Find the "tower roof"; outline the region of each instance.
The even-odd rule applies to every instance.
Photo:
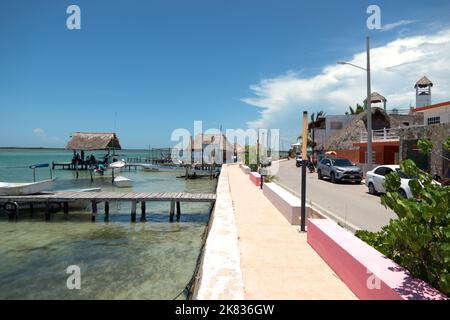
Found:
[[[377,92],[373,92],[371,95],[371,103],[375,103],[386,102],[387,100],[386,98]],[[364,101],[365,104],[367,101],[367,97]]]
[[[416,84],[415,83],[415,88],[420,87],[418,88],[422,88],[430,86],[432,87],[433,85],[433,83],[425,76],[418,80]]]

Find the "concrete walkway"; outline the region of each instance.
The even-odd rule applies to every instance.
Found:
[[[234,206],[242,273],[246,299],[357,299],[353,294],[320,257],[307,243],[306,234],[298,232],[298,227],[291,226],[271,203],[266,199],[261,190],[250,183],[248,175],[244,175],[238,165],[230,165],[228,169],[228,176],[232,200]]]

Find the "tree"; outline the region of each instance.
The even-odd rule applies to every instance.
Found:
[[[386,175],[385,182],[386,195],[382,196],[381,201],[384,206],[390,208],[397,214],[398,218],[393,220],[379,232],[358,231],[356,235],[369,244],[410,271],[412,275],[422,279],[448,295],[450,290],[450,187],[437,184],[433,181],[431,175],[419,169],[412,160],[407,159],[400,164],[401,171],[410,177],[415,177],[409,181],[409,186],[413,195],[413,199],[405,199],[399,193],[401,179],[397,171]],[[432,143],[428,140],[421,140],[418,144],[419,150],[423,153],[432,153]],[[446,148],[450,150],[450,136],[445,144]]]
[[[315,142],[315,125],[319,118],[327,116],[326,115],[324,111],[319,111],[317,114],[313,113],[311,114],[310,119],[310,124],[312,124],[312,141],[310,145],[312,149],[312,153],[314,156],[314,151],[316,143]]]
[[[352,115],[356,115],[361,113],[365,111],[365,110],[364,106],[363,106],[359,104],[357,104],[356,107],[356,109],[353,109],[350,105],[349,107],[349,111],[351,112],[347,112],[344,114],[349,115],[349,114]]]

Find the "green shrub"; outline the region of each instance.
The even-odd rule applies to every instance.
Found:
[[[393,172],[386,176],[385,183],[386,195],[382,196],[381,201],[384,206],[390,208],[397,214],[398,218],[393,220],[379,232],[358,231],[355,235],[385,255],[410,271],[412,275],[427,282],[446,294],[450,294],[450,207],[449,203],[450,195],[450,187],[437,185],[433,181],[431,175],[422,171],[410,160],[406,160],[401,163],[401,170],[409,176],[414,178],[409,183],[414,199],[403,199],[398,191],[400,186],[400,176]],[[422,140],[418,145],[419,149],[424,152],[431,152],[430,143]]]

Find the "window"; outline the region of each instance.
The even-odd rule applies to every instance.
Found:
[[[335,159],[331,160],[331,161],[334,166],[352,166],[352,164],[349,160],[345,159]]]
[[[436,116],[438,117],[433,117],[427,118],[427,124],[429,125],[436,124],[440,124],[440,116]]]
[[[381,167],[377,169],[377,171],[376,169],[374,173],[378,175],[384,176],[386,174],[387,168],[385,167]]]
[[[343,126],[342,122],[335,121],[331,121],[330,124],[330,129],[333,130],[341,130]]]

